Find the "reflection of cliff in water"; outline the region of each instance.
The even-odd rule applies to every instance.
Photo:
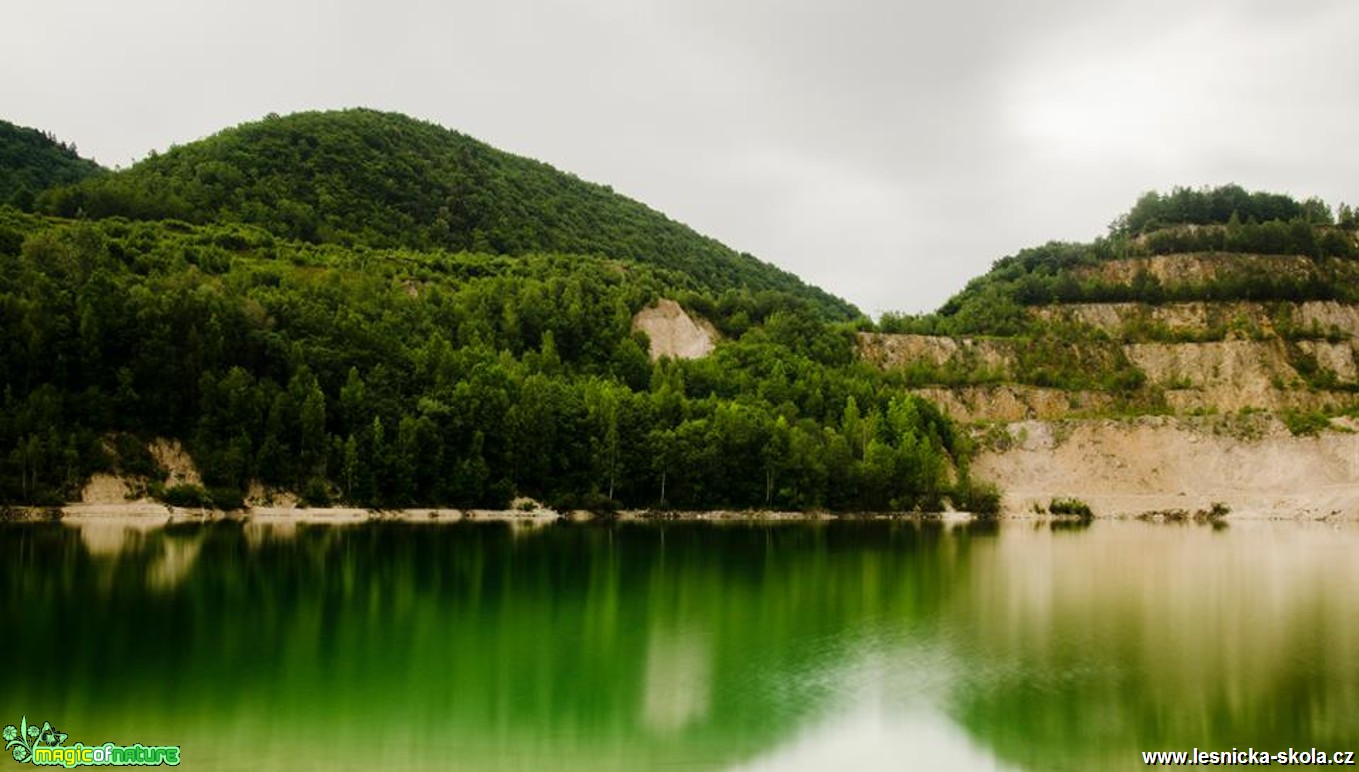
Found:
[[[1036,768],[1140,768],[1140,750],[1319,747],[1348,750],[1359,737],[1359,662],[1352,655],[1359,643],[1359,562],[1353,561],[1359,532],[1318,523],[1240,523],[1228,530],[1101,522],[1085,533],[1052,535],[1014,525],[971,564],[972,591],[952,604],[944,622],[958,641],[969,641],[976,661],[955,688],[951,712],[978,740],[1006,759]]]

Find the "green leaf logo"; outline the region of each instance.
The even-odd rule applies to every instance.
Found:
[[[28,724],[25,715],[18,726],[6,725],[0,733],[6,743],[5,747],[17,762],[26,762],[32,758],[36,749],[40,747],[54,748],[62,746],[69,735],[54,727],[48,722],[44,722],[41,727]]]

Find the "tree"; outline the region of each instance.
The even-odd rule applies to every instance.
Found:
[[[324,394],[315,378],[310,378],[305,388],[305,396],[302,402],[299,417],[300,428],[299,459],[302,474],[308,477],[326,477],[326,455],[329,444],[326,432],[326,402]]]

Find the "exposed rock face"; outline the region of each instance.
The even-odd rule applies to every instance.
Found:
[[[1087,325],[1118,339],[1135,339],[1155,330],[1169,336],[1179,336],[1187,339],[1231,332],[1240,335],[1304,334],[1316,337],[1359,338],[1359,307],[1331,301],[1309,301],[1297,304],[1283,303],[1229,302],[1212,303],[1199,301],[1151,305],[1135,303],[1092,303],[1037,307],[1032,312],[1037,318],[1047,321],[1067,321]],[[1280,322],[1286,322],[1290,329],[1280,329]]]
[[[1009,372],[1014,359],[1013,344],[1008,340],[986,338],[952,337],[906,334],[859,333],[858,338],[860,356],[867,360],[884,368],[903,367],[920,361],[936,367],[951,365],[977,370],[985,369],[1000,373]]]
[[[1147,377],[1151,384],[1161,386],[1172,392],[1191,392],[1193,397],[1183,405],[1188,408],[1214,406],[1221,410],[1232,411],[1247,407],[1271,408],[1282,407],[1286,400],[1285,387],[1301,383],[1298,372],[1289,365],[1281,341],[1262,342],[1243,340],[1217,342],[1193,343],[1147,343],[1129,344],[1125,348],[1128,357]]]
[[[1359,405],[1359,306],[1328,302],[1262,304],[1193,302],[1153,306],[1133,303],[1079,304],[1038,308],[1032,312],[1041,320],[1084,325],[1089,332],[1061,348],[1050,348],[1035,359],[1035,348],[1024,339],[951,337],[904,334],[859,333],[859,356],[881,368],[904,370],[919,392],[962,421],[1007,421],[1086,416],[1132,403],[1134,412],[1168,412],[1176,414],[1257,410],[1332,410]],[[1099,373],[1118,361],[1142,381],[1139,387],[1122,393],[1044,388],[1054,382],[1040,380],[1045,364],[1063,365],[1067,371]]]
[[[1331,301],[1284,302],[1198,301],[1166,303],[1083,303],[1029,308],[1035,319],[1052,324],[1052,334],[1011,338],[859,334],[860,357],[884,369],[899,370],[912,389],[970,428],[982,448],[971,467],[975,477],[996,483],[1004,493],[1003,510],[1015,516],[1043,509],[1055,498],[1078,498],[1100,516],[1206,512],[1219,502],[1231,509],[1230,517],[1359,519],[1359,421],[1334,417],[1319,433],[1294,435],[1284,418],[1311,429],[1327,424],[1321,415],[1359,407],[1359,306]],[[1269,271],[1282,277],[1311,278],[1318,268],[1308,257],[1172,255],[1116,261],[1078,270],[1109,285],[1132,281],[1140,273],[1152,274],[1166,287],[1206,284],[1232,272]],[[1105,367],[1121,367],[1130,379],[1083,378],[1108,372]],[[1114,383],[1107,391],[1087,385]]]
[[[131,498],[133,489],[125,478],[107,473],[94,473],[82,490],[80,502],[86,504],[123,504]]]
[[[1278,420],[1267,415],[1194,417],[1145,416],[1137,419],[1056,422],[1028,421],[1009,424],[1000,442],[979,454],[973,465],[974,474],[997,483],[1005,493],[1005,508],[1016,515],[1048,504],[1053,498],[1074,496],[1089,504],[1097,516],[1134,516],[1142,513],[1180,509],[1190,512],[1208,509],[1214,501],[1227,504],[1235,517],[1359,518],[1359,435],[1349,432],[1325,432],[1313,437],[1294,437]]]
[[[1316,275],[1319,269],[1315,261],[1301,255],[1254,255],[1230,253],[1185,253],[1113,260],[1094,266],[1078,268],[1073,272],[1078,278],[1096,278],[1109,284],[1131,284],[1140,273],[1145,273],[1167,286],[1192,285],[1236,275],[1267,273],[1283,278],[1301,279]]]
[[[956,420],[964,422],[989,421],[1021,421],[1029,419],[1058,419],[1074,415],[1093,414],[1110,408],[1114,402],[1110,395],[1092,391],[1072,391],[1015,384],[989,384],[957,387],[929,387],[911,390],[916,394],[934,403]]]
[[[1056,498],[1082,498],[1100,515],[1134,515],[1169,510],[1171,520],[1216,518],[1222,502],[1236,511],[1272,517],[1359,517],[1359,400],[1359,233],[1348,214],[1339,225],[1319,216],[1261,223],[1235,215],[1227,223],[1185,224],[1205,216],[1177,210],[1166,226],[1136,209],[1102,243],[1051,244],[1005,258],[948,302],[934,319],[895,321],[904,329],[966,331],[974,337],[860,333],[859,358],[894,374],[896,382],[934,403],[964,426],[981,449],[970,471],[1000,485],[1010,514],[1042,508]]]
[[[201,486],[202,480],[194,463],[179,441],[159,438],[150,443],[149,449],[157,464],[169,474],[165,482],[167,488],[183,484]]]
[[[139,504],[151,504],[149,499],[136,497],[145,495],[148,481],[144,478],[106,473],[94,473],[81,491],[80,504],[92,506],[123,505],[136,499]],[[156,437],[147,447],[155,461],[166,473],[165,485],[169,487],[177,485],[202,485],[201,477],[194,463],[179,441]]]
[[[664,357],[691,359],[703,357],[712,351],[720,337],[715,328],[703,318],[693,319],[675,300],[661,299],[656,306],[642,310],[633,317],[633,329],[645,332],[650,340],[650,357],[654,360]]]

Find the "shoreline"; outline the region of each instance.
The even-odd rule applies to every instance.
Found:
[[[859,512],[744,510],[621,510],[615,513],[600,514],[581,510],[563,513],[548,509],[473,509],[425,507],[394,509],[371,509],[355,507],[257,506],[236,510],[178,507],[147,500],[118,503],[74,503],[61,506],[13,506],[0,510],[7,514],[0,521],[19,522],[53,521],[74,524],[122,524],[141,527],[177,524],[237,521],[258,524],[299,525],[345,525],[378,522],[439,523],[443,524],[504,522],[517,527],[540,527],[556,523],[625,522],[661,523],[670,522],[751,523],[776,522],[818,522],[888,520],[940,522],[950,524],[980,522],[1053,522],[1079,526],[1098,521],[1141,521],[1166,524],[1221,525],[1247,521],[1352,522],[1353,518],[1339,511],[1321,512],[1311,507],[1251,507],[1211,519],[1196,517],[1194,511],[1184,509],[1184,499],[1174,502],[1179,507],[1157,506],[1172,503],[1155,496],[1156,501],[1145,501],[1146,508],[1100,513],[1089,519],[1013,508],[989,519],[964,512]]]
[[[451,523],[502,522],[524,526],[540,526],[561,522],[823,522],[843,520],[924,520],[948,522],[969,522],[982,519],[966,513],[784,511],[770,510],[620,510],[614,513],[596,513],[580,510],[565,513],[541,507],[530,510],[427,507],[392,509],[372,509],[357,507],[254,506],[238,510],[177,507],[153,501],[143,500],[121,504],[101,503],[75,503],[62,506],[9,506],[10,522],[55,521],[75,524],[120,522],[157,525],[197,522],[238,521],[265,524],[355,524],[371,522]]]

